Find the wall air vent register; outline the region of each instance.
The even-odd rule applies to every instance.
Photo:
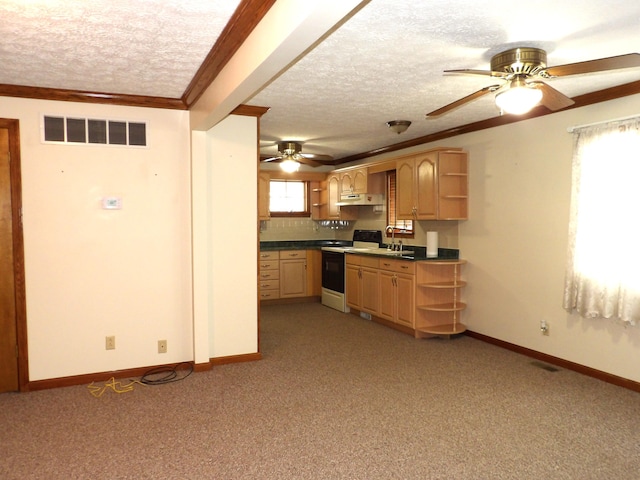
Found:
[[[43,115],[41,126],[43,143],[86,144],[113,145],[122,146],[147,147],[146,133],[147,127],[146,122],[133,122],[118,120],[114,120],[53,116]]]

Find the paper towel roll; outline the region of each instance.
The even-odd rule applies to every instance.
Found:
[[[426,254],[427,258],[434,258],[438,257],[438,232],[432,231],[427,231],[427,239],[426,241],[427,245]]]

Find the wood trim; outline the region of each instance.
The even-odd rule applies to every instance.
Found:
[[[212,366],[210,362],[205,362],[207,363],[201,363],[195,364],[193,365],[194,369],[194,372],[198,373],[208,371],[212,369]]]
[[[211,358],[210,363],[212,366],[216,366],[234,363],[238,363],[256,361],[262,359],[262,355],[259,351],[255,353],[236,355],[221,357]]]
[[[182,97],[182,101],[187,107],[191,107],[201,96],[230,60],[275,2],[275,0],[242,0],[211,50],[189,84]]]
[[[511,343],[468,330],[464,334],[471,337],[485,342],[538,360],[586,375],[608,383],[628,389],[636,392],[640,392],[640,383],[614,375],[576,363],[553,356]]]
[[[258,106],[246,105],[242,104],[237,107],[229,113],[232,114],[246,116],[250,116],[259,118],[266,113],[267,113],[270,107],[262,107]]]
[[[8,129],[10,162],[10,174],[12,215],[14,274],[15,308],[18,357],[18,387],[20,391],[28,391],[29,377],[27,327],[26,297],[24,241],[22,215],[22,185],[19,120],[15,119],[0,119],[0,128]]]
[[[158,97],[108,93],[81,91],[36,87],[0,84],[0,96],[5,96],[48,100],[117,105],[169,109],[186,110],[187,108],[181,99]]]
[[[143,367],[130,369],[96,373],[42,380],[30,382],[28,390],[32,391],[88,384],[92,382],[100,382],[107,381],[112,378],[116,378],[141,377],[151,370],[164,367],[169,368],[174,368],[177,364],[167,364],[163,365]],[[193,362],[181,362],[184,363],[189,363],[193,364]]]
[[[504,115],[452,128],[403,142],[356,154],[338,159],[337,163],[341,164],[363,159],[412,147],[468,133],[509,124],[551,114],[558,113],[549,110],[545,107],[541,106],[534,109],[527,114],[518,116],[514,115]],[[612,100],[640,93],[640,80],[574,97],[575,104],[558,112],[561,112],[594,104]]]

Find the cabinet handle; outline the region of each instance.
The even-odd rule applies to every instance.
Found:
[[[401,265],[401,268],[404,269],[408,269],[409,267],[405,265]]]
[[[296,253],[291,253],[287,255],[290,257],[295,257],[299,255]]]
[[[267,278],[271,276],[270,274],[262,274],[261,277],[263,278]]]
[[[267,258],[271,255],[269,254],[261,254],[261,256],[260,254],[261,258]]]

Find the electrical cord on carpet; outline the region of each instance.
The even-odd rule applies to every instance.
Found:
[[[109,389],[118,394],[126,393],[132,391],[135,384],[146,385],[161,385],[185,379],[193,372],[193,364],[190,362],[182,362],[172,367],[168,366],[154,368],[144,373],[140,380],[133,380],[126,384],[115,380],[115,377],[111,377],[103,386],[96,385],[93,381],[88,387],[89,391],[94,397],[99,398]],[[185,366],[188,367],[180,369]]]

